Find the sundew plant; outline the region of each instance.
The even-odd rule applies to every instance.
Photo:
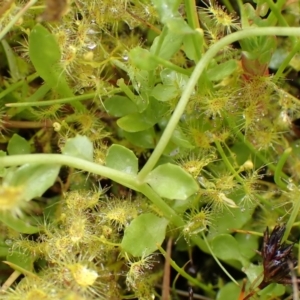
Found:
[[[300,299],[297,286],[300,194],[300,109],[299,94],[300,8],[299,1],[273,0],[234,1],[152,0],[45,0],[2,0],[0,7],[0,146],[0,213],[1,299],[5,300],[182,299],[230,300],[257,299]]]

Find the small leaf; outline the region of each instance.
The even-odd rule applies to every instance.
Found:
[[[128,132],[124,131],[123,133],[125,138],[131,143],[136,146],[143,148],[149,149],[153,149],[155,145],[156,139],[155,133],[153,128],[149,128],[149,129],[143,131],[135,132]]]
[[[38,279],[40,278],[35,274],[34,273],[27,270],[11,262],[7,261],[1,261],[11,267],[13,269],[23,274],[24,275],[31,277],[35,277],[33,278]]]
[[[198,29],[198,31],[196,31],[194,35],[185,35],[183,39],[183,50],[186,55],[190,60],[197,61],[197,52],[198,50],[201,54],[203,50],[204,40],[204,34],[202,30]],[[195,39],[196,40],[197,46],[197,48],[194,47],[195,43]]]
[[[214,254],[219,258],[226,261],[227,260],[240,260],[240,257],[239,246],[237,242],[234,238],[234,237],[228,234],[220,234],[213,239],[211,243],[211,247]]]
[[[41,77],[53,88],[58,91],[61,96],[66,97],[72,97],[73,95],[72,91],[69,87],[67,83],[62,69],[59,64],[59,62],[61,55],[59,46],[55,38],[46,28],[39,24],[36,24],[33,28],[30,34],[29,39],[29,55],[32,62],[35,68]]]
[[[167,164],[161,165],[156,168],[147,176],[146,181],[160,196],[166,198],[170,199],[185,200],[190,196],[198,191],[199,187],[195,180],[194,180],[192,176],[178,166],[168,163]]]
[[[7,149],[9,155],[25,154],[29,154],[31,153],[30,148],[30,144],[22,137],[17,134],[13,134],[12,138],[9,141]]]
[[[22,196],[25,201],[28,201],[36,197],[41,197],[47,189],[53,185],[58,175],[60,169],[60,165],[47,165],[29,164],[25,164],[17,169],[13,168],[9,169],[5,176],[4,181],[8,186],[23,187]]]
[[[40,77],[63,97],[70,97],[74,96],[72,91],[68,84],[61,65],[59,64],[61,56],[60,48],[55,38],[46,28],[39,24],[38,24],[33,27],[29,36],[29,53],[30,59]],[[85,110],[85,107],[79,102],[72,102],[71,105],[78,109]]]
[[[13,251],[6,257],[7,261],[13,268],[22,273],[22,270],[25,270],[27,272],[32,272],[34,268],[33,269],[34,258],[30,253],[26,254],[22,252],[17,251]]]
[[[166,23],[167,26],[170,31],[175,33],[178,34],[183,35],[194,34],[195,32],[187,23],[182,17],[175,17],[168,19]]]
[[[179,14],[178,10],[180,2],[179,1],[171,0],[163,0],[165,1],[158,0],[154,0],[152,1],[153,3],[155,8],[159,15],[162,22],[163,23],[173,18],[175,17],[173,16],[179,16]]]
[[[148,115],[144,113],[135,113],[123,117],[118,120],[117,123],[120,128],[126,131],[131,132],[137,132],[146,130],[150,128],[156,124],[157,120],[155,116]]]
[[[238,242],[241,255],[249,260],[252,258],[256,255],[255,249],[258,249],[259,244],[258,241],[259,237],[254,235],[248,234],[237,233],[234,237],[236,240]]]
[[[120,128],[128,132],[137,132],[141,131],[146,130],[154,126],[161,118],[165,113],[168,108],[164,103],[158,101],[151,96],[148,107],[143,112],[139,113],[134,113],[123,117],[118,120],[117,123]]]
[[[120,117],[133,113],[137,112],[137,107],[128,97],[116,95],[104,101],[104,105],[107,112],[111,115],[116,117]]]
[[[4,170],[6,170],[5,167],[0,166],[0,177],[3,177],[4,176],[6,171]],[[0,158],[3,157],[5,157],[7,155],[6,152],[5,152],[1,150],[0,151]]]
[[[170,85],[166,85],[158,84],[152,89],[151,96],[160,101],[169,101],[177,97],[181,92],[176,86]]]
[[[280,296],[284,295],[286,291],[286,290],[285,286],[281,284],[271,283],[262,290],[260,291],[258,291],[258,295],[260,295],[261,299],[269,299],[280,298]]]
[[[152,45],[149,52],[164,59],[167,60],[171,59],[175,53],[177,53],[180,49],[184,36],[183,34],[179,34],[168,29],[166,35],[163,40],[162,44],[158,53],[157,52],[156,54],[160,36],[156,37],[154,40]]]
[[[171,139],[171,141],[176,145],[185,148],[189,149],[193,149],[195,146],[191,144],[187,137],[184,134],[180,129],[181,128],[176,128],[173,133]]]
[[[228,295],[230,295],[230,299],[238,299],[239,296],[241,291],[241,288],[234,283],[232,282],[230,282],[228,283],[222,287],[221,288],[218,293],[217,296],[216,300],[228,300]]]
[[[207,77],[208,75],[209,80],[214,81],[219,81],[230,75],[237,69],[238,65],[236,60],[232,59],[231,59],[212,68],[207,72]]]
[[[118,170],[128,174],[136,175],[138,171],[138,160],[134,153],[132,151],[125,147],[118,145],[114,144],[109,148],[106,159],[106,166],[116,170]]]
[[[132,65],[142,70],[146,70],[149,71],[154,70],[157,66],[157,64],[155,60],[153,60],[152,55],[148,50],[138,47],[134,48],[129,52],[130,63],[131,61]]]
[[[19,218],[10,214],[6,212],[0,212],[0,221],[9,227],[20,233],[29,234],[33,234],[39,232],[39,228],[34,226],[30,225],[30,221],[25,217]]]
[[[17,81],[17,80],[21,79],[21,75],[19,71],[19,67],[18,65],[16,53],[14,52],[6,40],[2,39],[1,42],[4,52],[5,52],[9,68],[11,79],[12,77],[13,81]]]
[[[82,136],[78,135],[74,138],[68,139],[63,149],[62,148],[62,153],[65,155],[71,156],[79,158],[90,161],[93,161],[93,144],[86,136]]]
[[[165,237],[168,220],[159,217],[151,213],[146,213],[148,214],[143,214],[134,219],[131,223],[125,230],[123,239],[121,245],[123,250],[136,257],[146,256],[152,253],[157,250],[157,245],[161,245]]]

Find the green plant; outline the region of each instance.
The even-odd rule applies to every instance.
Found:
[[[210,280],[192,278],[176,261],[170,260],[170,265],[182,276],[209,298],[225,299],[229,292],[238,299],[240,277],[231,276],[227,266],[243,271],[251,282],[263,271],[253,263],[265,226],[274,227],[278,221],[287,223],[282,242],[286,242],[293,227],[297,228],[299,220],[298,141],[289,135],[291,121],[299,117],[299,104],[292,86],[283,80],[296,67],[300,33],[296,19],[289,10],[300,10],[294,3],[259,1],[254,6],[237,1],[238,17],[229,1],[224,1],[227,9],[212,1],[197,8],[194,1],[75,1],[67,6],[48,0],[45,7],[33,0],[25,5],[8,1],[0,15],[1,55],[7,59],[0,67],[10,76],[3,76],[3,87],[0,91],[2,147],[0,161],[2,184],[0,190],[0,219],[3,224],[1,255],[15,271],[2,288],[3,299],[152,299],[161,293],[154,288],[162,275],[159,270],[160,258],[154,252],[159,249],[168,262],[168,255],[161,246],[167,236],[175,239],[178,250],[195,246],[212,257],[227,276],[225,281],[219,280],[216,285]],[[260,300],[291,293],[290,288],[277,285],[261,291]],[[21,273],[26,277],[9,288]],[[268,66],[274,66],[275,74],[269,75]],[[267,176],[273,177],[273,182],[266,181]],[[271,11],[266,17],[266,8]]]

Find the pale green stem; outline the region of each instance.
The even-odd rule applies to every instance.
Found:
[[[229,0],[223,0],[223,2],[229,12],[232,13],[234,12],[234,9]]]
[[[300,41],[298,40],[294,45],[291,51],[290,52],[283,61],[280,65],[273,79],[273,80],[275,84],[282,75],[284,71],[289,64],[291,60],[298,51],[299,53],[300,47]]]
[[[214,56],[223,48],[241,39],[244,39],[253,36],[266,36],[270,35],[287,36],[300,36],[300,28],[269,27],[265,27],[263,28],[249,28],[231,34],[223,38],[213,45],[208,50],[197,64],[175,109],[171,118],[151,156],[138,175],[138,178],[142,181],[155,166],[165,149],[180,119],[183,114],[190,97],[194,90],[199,78]]]
[[[286,190],[287,189],[286,184],[282,181],[281,176],[283,167],[285,163],[288,158],[288,157],[292,151],[292,148],[287,148],[280,157],[280,158],[278,162],[276,167],[274,176],[274,180],[277,186],[279,186],[282,190]]]
[[[164,40],[167,35],[168,32],[168,28],[165,26],[164,26],[162,31],[158,38],[158,42],[154,53],[155,56],[159,56],[160,51],[163,44]]]
[[[295,221],[298,216],[300,208],[300,199],[295,199],[294,202],[293,208],[291,213],[289,219],[286,224],[286,229],[284,235],[282,239],[282,243],[287,240],[291,230],[293,226]]]
[[[190,69],[185,69],[181,67],[180,67],[173,63],[162,58],[158,56],[152,55],[151,58],[152,60],[165,67],[166,68],[173,70],[176,72],[186,75],[190,76],[192,72]]]
[[[239,286],[238,282],[232,277],[224,267],[217,257],[216,257],[209,244],[204,234],[202,232],[202,236],[205,243],[211,254],[219,266],[223,271],[229,278],[229,279],[233,282],[238,286]]]
[[[53,100],[49,100],[32,102],[12,103],[7,103],[6,106],[9,107],[27,107],[48,106],[58,104],[62,104],[69,103],[75,101],[80,101],[84,100],[93,99],[96,95],[97,97],[97,93],[88,93],[90,94],[85,94],[83,95],[65,98]]]
[[[187,17],[188,23],[192,29],[196,29],[200,28],[199,20],[195,0],[184,0],[185,10]],[[192,37],[193,45],[195,50],[197,63],[200,59],[202,55],[201,50],[202,52],[202,46],[200,42],[199,44],[199,35],[194,34]]]
[[[184,222],[168,204],[160,197],[158,195],[151,187],[146,184],[143,184],[143,185],[139,187],[139,191],[144,194],[147,198],[151,199],[152,203],[162,212],[164,216],[170,220],[172,224],[173,224],[178,228],[184,227],[185,223]]]
[[[269,25],[270,24],[275,24],[277,19],[276,20],[276,16],[272,9],[270,14],[267,19]],[[278,0],[276,3],[276,8],[278,11],[282,11],[281,10],[283,6],[286,2],[286,0]]]
[[[276,18],[274,22],[277,21],[278,21],[279,25],[285,27],[289,27],[289,25],[287,21],[285,19],[281,13],[280,9],[278,7],[278,3],[275,4],[273,1],[274,0],[266,0],[266,1],[269,6],[271,10],[271,14],[270,15],[274,14]],[[293,45],[293,46],[297,43],[297,39],[293,36],[291,36],[290,39]],[[273,21],[273,18],[269,19],[267,20],[271,22]],[[270,26],[274,25],[275,24],[269,23],[267,24]]]
[[[94,163],[82,159],[60,154],[30,154],[28,155],[17,155],[2,157],[0,157],[0,167],[17,166],[29,163],[37,164],[62,165],[66,165],[70,167],[82,170],[109,178],[114,181],[139,192],[143,194],[152,201],[154,205],[158,208],[167,219],[178,228],[182,228],[185,224],[181,217],[177,215],[175,211],[161,198],[154,192],[150,186],[137,180],[135,176],[116,170]],[[206,248],[203,240],[198,237],[191,238],[200,249],[204,249]]]
[[[123,78],[119,78],[121,79],[118,79],[117,84],[120,88],[126,95],[131,101],[137,105],[138,103],[138,98],[125,83]]]
[[[91,93],[87,94],[81,95],[76,96],[59,99],[52,100],[48,100],[32,102],[12,103],[7,103],[6,106],[9,107],[29,107],[48,106],[58,104],[63,104],[70,103],[76,101],[80,101],[92,99],[93,99],[100,94],[98,93]],[[106,92],[108,93],[100,95],[101,97],[106,96],[110,96],[108,95],[118,93],[122,91],[121,89],[115,89],[115,90],[111,92]]]
[[[282,15],[280,10],[277,5],[277,4],[274,3],[273,0],[265,0],[265,1],[268,5],[271,11],[271,14],[269,15],[274,14],[275,16],[275,20],[282,26],[288,27],[289,25]],[[270,22],[269,25],[272,25]],[[269,18],[268,20],[270,20]]]
[[[11,85],[1,92],[0,93],[0,99],[7,95],[8,94],[12,92],[23,85],[25,83],[29,83],[40,76],[38,74],[37,72],[33,74],[32,74],[25,78]]]
[[[0,289],[0,293],[1,293],[5,291],[12,286],[17,279],[22,273],[18,271],[15,270],[3,284],[1,288]]]
[[[112,179],[112,180],[130,188],[139,191],[139,186],[140,184],[137,180],[135,176],[116,170],[94,163],[78,158],[70,156],[58,154],[30,154],[26,155],[17,155],[2,157],[0,159],[0,167],[17,166],[22,165],[28,163],[47,165],[66,165],[73,168],[80,169],[85,171],[103,176]]]
[[[175,261],[170,258],[169,257],[170,264],[173,268],[175,270],[183,277],[185,278],[194,285],[202,289],[206,292],[211,296],[214,296],[215,294],[215,293],[211,288],[204,284],[200,282],[195,278],[186,273],[184,269],[178,266]],[[163,255],[166,259],[167,254],[165,250],[160,246],[158,244],[158,249]]]
[[[32,154],[28,155],[17,155],[2,157],[0,159],[0,167],[15,166],[23,165],[27,163],[57,165],[66,165],[70,167],[82,170],[109,178],[114,181],[132,189],[142,193],[153,202],[153,203],[162,213],[173,224],[178,228],[182,228],[185,224],[181,217],[179,217],[173,209],[151,189],[151,187],[144,183],[138,181],[136,177],[132,175],[116,170],[94,163],[82,159],[60,154]],[[203,241],[200,239],[195,242],[202,250],[204,246]]]
[[[216,141],[214,142],[217,148],[219,153],[221,156],[223,161],[226,166],[231,172],[239,183],[243,184],[244,180],[243,179],[236,171],[230,162],[226,155],[226,154],[223,149],[221,145],[218,141]]]
[[[17,22],[26,12],[29,8],[35,4],[38,0],[31,0],[13,17],[11,20],[0,33],[0,41],[6,35]]]

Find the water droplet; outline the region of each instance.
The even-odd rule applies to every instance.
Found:
[[[293,191],[295,188],[295,186],[293,182],[289,182],[287,185],[287,189],[291,191]]]
[[[91,50],[94,50],[97,46],[98,45],[94,42],[90,42],[86,44],[86,47]]]
[[[128,53],[127,51],[124,51],[122,58],[124,61],[128,61],[129,58]]]
[[[13,243],[11,239],[6,239],[5,242],[5,244],[9,246],[13,244],[11,243]]]

